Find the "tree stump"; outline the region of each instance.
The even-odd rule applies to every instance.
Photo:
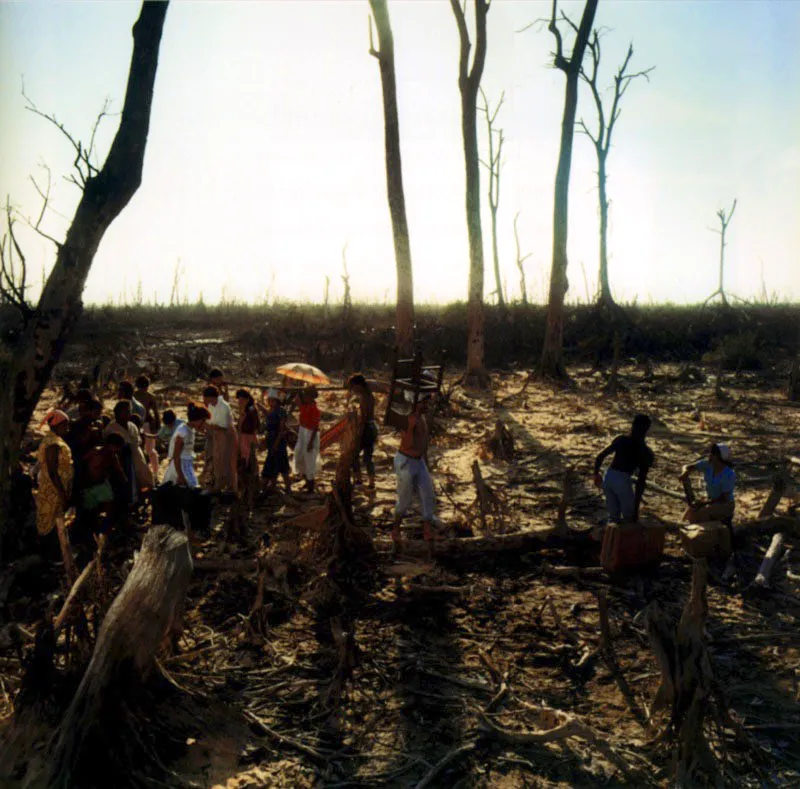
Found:
[[[660,607],[650,608],[647,617],[648,633],[663,677],[651,711],[651,718],[659,708],[668,704],[671,709],[669,721],[663,734],[675,742],[675,777],[677,787],[703,785],[702,774],[712,778],[717,773],[716,762],[707,741],[704,729],[705,716],[712,711],[719,717],[727,717],[727,710],[717,710],[713,703],[715,699],[713,673],[704,633],[707,610],[706,586],[708,569],[704,559],[693,562],[691,589],[680,619],[675,630]]]
[[[496,461],[509,461],[513,459],[514,455],[514,440],[510,430],[500,419],[495,424],[494,430],[488,440],[486,447],[488,451]]]
[[[129,575],[106,615],[100,628],[92,656],[82,680],[55,736],[49,764],[49,775],[43,785],[65,787],[70,785],[70,777],[85,738],[102,704],[117,692],[112,688],[122,680],[146,680],[155,665],[156,653],[165,638],[178,628],[192,569],[192,563],[187,535],[165,526],[155,526],[148,531]]]
[[[793,402],[800,400],[800,357],[796,356],[793,362],[789,377],[788,392],[788,399]]]

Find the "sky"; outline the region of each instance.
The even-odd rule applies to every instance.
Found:
[[[161,46],[142,187],[104,237],[87,283],[85,302],[169,301],[177,271],[179,296],[194,301],[322,300],[328,276],[331,301],[341,300],[344,248],[354,300],[392,302],[396,285],[391,227],[386,195],[382,102],[378,64],[368,53],[368,0],[182,0],[169,8]],[[717,289],[719,260],[718,211],[739,200],[727,236],[725,284],[727,292],[747,300],[765,294],[789,301],[800,296],[800,0],[600,0],[595,23],[604,30],[600,83],[608,86],[631,41],[634,71],[656,66],[648,81],[634,81],[623,101],[608,162],[611,209],[609,245],[611,289],[623,301],[693,303]],[[80,194],[66,179],[72,164],[71,148],[55,128],[26,110],[21,91],[85,141],[106,97],[117,112],[122,107],[138,3],[0,1],[0,191],[24,217],[38,217],[40,201],[28,176],[43,180],[42,163],[54,173],[51,206],[42,227],[62,239]],[[395,42],[403,168],[417,302],[445,302],[466,299],[468,270],[456,24],[448,0],[389,0]],[[488,17],[488,51],[482,85],[492,105],[506,92],[497,123],[506,136],[498,221],[501,270],[509,299],[520,298],[513,225],[516,212],[531,301],[545,300],[552,250],[552,202],[564,97],[564,74],[550,67],[553,38],[542,24],[520,29],[550,14],[550,3],[537,0],[493,0]],[[570,190],[569,299],[585,301],[596,292],[599,251],[595,151],[586,137],[576,133]],[[22,227],[34,297],[54,256],[53,245]],[[482,175],[487,296],[494,290],[486,175]],[[112,117],[101,124],[97,145],[102,162],[119,121]],[[578,112],[591,128],[597,119],[590,93],[582,86]],[[583,3],[563,0],[559,6],[577,22]],[[486,129],[479,116],[482,152],[486,151]],[[475,10],[467,0],[471,30]]]

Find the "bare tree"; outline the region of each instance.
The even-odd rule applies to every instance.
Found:
[[[719,295],[723,304],[727,307],[728,303],[724,288],[724,252],[726,245],[726,234],[737,204],[737,200],[735,198],[731,208],[727,215],[723,208],[718,210],[717,216],[720,221],[720,230],[714,231],[720,235],[719,283],[717,290],[712,293],[704,302],[704,306],[715,297]]]
[[[476,34],[475,51],[471,68],[469,63],[471,44],[465,14],[466,5],[462,8],[459,0],[451,0],[451,5],[457,24],[460,44],[459,75],[458,83],[461,96],[461,115],[466,177],[466,211],[470,259],[467,317],[468,327],[467,367],[465,380],[474,385],[485,386],[489,380],[484,365],[484,264],[482,232],[480,210],[480,164],[478,148],[476,111],[478,93],[485,63],[487,47],[487,29],[486,20],[489,7],[487,0],[474,0]]]
[[[562,36],[558,26],[557,0],[553,0],[551,18],[548,28],[555,38],[554,67],[564,72],[566,76],[565,100],[561,131],[561,142],[555,184],[553,230],[553,250],[545,337],[540,366],[541,375],[558,378],[566,378],[563,356],[564,301],[568,287],[567,271],[568,199],[571,162],[578,94],[578,85],[582,62],[597,8],[598,0],[586,0],[579,27],[575,27],[562,12],[561,19],[571,25],[576,32],[575,42],[569,60],[564,56]]]
[[[525,256],[521,255],[521,251],[518,232],[517,223],[520,212],[518,211],[515,215],[513,224],[516,248],[516,265],[519,271],[520,279],[520,285],[522,304],[528,306],[526,278],[524,267],[524,262],[533,254],[528,252]]]
[[[94,164],[94,129],[90,144],[86,147],[70,135],[53,115],[45,115],[29,104],[30,109],[58,126],[70,141],[76,153],[73,180],[83,190],[74,217],[63,242],[56,242],[57,252],[55,264],[45,284],[39,301],[21,330],[0,391],[0,539],[5,534],[7,503],[12,472],[16,468],[19,449],[25,430],[82,310],[81,296],[94,256],[107,228],[126,206],[140,185],[149,126],[159,50],[168,3],[145,1],[133,30],[133,52],[120,124],[102,169]],[[17,254],[21,251],[11,238]]]
[[[341,277],[343,284],[344,291],[343,296],[343,315],[345,322],[350,320],[352,308],[352,304],[350,282],[350,277],[347,264],[346,253],[347,247],[349,242],[345,242],[342,251],[342,273]]]
[[[505,309],[505,302],[500,273],[497,231],[497,216],[499,201],[499,193],[500,175],[502,164],[502,149],[504,141],[504,134],[502,129],[495,129],[494,124],[504,101],[505,94],[502,93],[499,101],[493,111],[490,109],[487,97],[481,87],[480,91],[483,102],[481,109],[486,118],[487,125],[489,152],[488,161],[482,162],[489,173],[489,182],[488,195],[492,224],[492,248],[497,300],[501,309]],[[497,147],[493,144],[497,135]]]
[[[410,356],[413,352],[414,322],[413,273],[402,174],[393,37],[386,0],[369,0],[377,29],[379,49],[373,47],[372,23],[370,19],[370,54],[378,60],[382,84],[385,133],[385,151],[388,199],[393,231],[397,276],[396,339],[398,350],[403,356]]]
[[[631,43],[624,60],[614,77],[614,90],[610,113],[606,114],[598,84],[598,73],[601,57],[600,33],[595,29],[589,44],[592,65],[591,72],[587,73],[585,68],[581,68],[581,76],[590,87],[597,111],[597,131],[593,133],[582,118],[578,124],[594,145],[598,164],[598,186],[600,225],[599,298],[600,303],[613,307],[614,301],[609,284],[607,243],[609,204],[607,193],[607,161],[611,145],[613,130],[621,112],[620,102],[631,82],[638,77],[643,77],[649,81],[649,75],[653,67],[634,73],[627,72],[634,51]]]

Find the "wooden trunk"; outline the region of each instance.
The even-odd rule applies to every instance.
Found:
[[[185,597],[192,571],[192,563],[187,535],[165,526],[155,526],[148,531],[129,575],[106,615],[100,628],[93,653],[82,680],[56,734],[49,764],[50,786],[69,786],[71,771],[79,755],[85,737],[102,705],[115,698],[118,693],[130,687],[129,682],[145,680],[154,668],[157,650],[163,642],[179,625]]]
[[[692,524],[680,527],[680,532],[682,547],[685,552],[694,559],[717,557],[727,557],[732,552],[731,537],[731,530],[727,525],[717,521],[700,524]]]

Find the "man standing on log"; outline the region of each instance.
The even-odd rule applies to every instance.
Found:
[[[394,467],[397,478],[398,497],[395,509],[392,537],[396,549],[401,539],[400,525],[404,516],[411,505],[414,491],[416,488],[421,503],[423,523],[423,538],[430,546],[433,536],[435,498],[434,487],[426,462],[428,448],[429,430],[426,416],[431,398],[429,394],[419,400],[414,410],[408,417],[408,424],[402,435],[399,450],[394,459]]]
[[[597,456],[594,468],[595,485],[604,491],[609,518],[611,522],[634,522],[638,520],[640,506],[646,484],[646,477],[654,461],[654,454],[644,441],[651,424],[650,418],[643,414],[637,414],[633,421],[630,434],[619,436]],[[604,460],[610,453],[615,453],[611,465],[603,478],[599,472]],[[634,492],[632,474],[638,468],[638,475]]]

